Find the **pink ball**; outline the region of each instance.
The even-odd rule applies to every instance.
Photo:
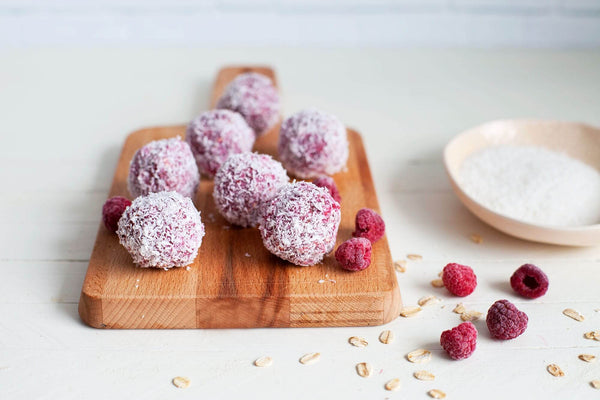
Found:
[[[178,138],[173,138],[154,141],[147,144],[138,150],[131,160],[128,179],[128,188],[132,196],[135,197],[163,191],[175,191],[184,196],[193,197],[200,180],[199,172],[189,145]]]
[[[281,127],[278,148],[279,156],[285,168],[291,173],[303,179],[313,178],[325,175],[331,175],[340,171],[345,167],[349,154],[346,128],[335,116],[312,109],[308,109],[299,112],[284,120]]]
[[[244,227],[254,226],[258,224],[263,203],[271,199],[279,189],[289,181],[286,171],[279,162],[264,154],[252,153],[247,152],[230,156],[215,174],[213,196],[217,210],[230,223]]]
[[[176,192],[161,192],[137,197],[125,211],[119,221],[117,233],[120,242],[132,256],[134,262],[141,267],[171,268],[184,266],[192,263],[196,257],[205,232],[204,226],[201,220],[199,211],[195,208],[190,198],[183,196]]]
[[[322,260],[324,255],[330,252],[334,247],[341,217],[340,204],[334,200],[325,188],[321,188],[307,182],[295,182],[284,186],[264,207],[263,214],[259,228],[265,247],[273,254],[296,265],[305,266],[317,264]]]
[[[230,155],[251,151],[255,140],[255,134],[240,114],[227,110],[210,110],[193,119],[186,129],[186,141],[190,146],[200,172],[210,177],[214,177],[218,169],[227,159]]]
[[[250,73],[239,74],[226,88],[223,94],[219,99],[215,108],[222,109],[228,109],[240,113],[258,137],[265,133],[278,122],[280,113],[280,99],[277,90],[274,86],[272,81],[268,77],[258,73]]]

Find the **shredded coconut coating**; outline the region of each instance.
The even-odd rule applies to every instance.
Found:
[[[217,109],[228,109],[240,113],[258,137],[265,133],[278,122],[280,113],[280,100],[279,95],[271,80],[267,76],[257,73],[245,73],[237,76],[226,88],[223,94],[219,99],[216,106]]]
[[[255,140],[255,133],[248,125],[240,114],[232,111],[223,109],[204,112],[192,120],[186,131],[186,141],[189,145],[195,158],[199,171],[209,177],[213,178],[218,169],[227,159],[230,155],[251,151]]]
[[[272,253],[283,259],[300,266],[307,266],[319,263],[325,254],[329,253],[334,247],[341,217],[340,204],[333,199],[326,188],[321,188],[307,182],[294,182],[283,187],[265,206],[259,228],[265,247]]]
[[[194,206],[191,199],[176,192],[168,192],[152,193],[146,196],[137,197],[125,211],[118,224],[117,234],[120,242],[132,256],[134,262],[141,267],[167,268],[188,266],[196,257],[205,232],[204,225],[201,220],[200,213]]]
[[[173,138],[154,141],[147,144],[137,151],[131,161],[128,179],[128,188],[132,196],[135,197],[163,191],[175,191],[184,196],[193,198],[200,180],[200,175],[194,157],[188,144],[178,138]]]
[[[325,175],[331,175],[340,171],[345,167],[349,152],[348,147],[347,132],[344,126],[337,117],[314,109],[308,109],[299,112],[284,120],[281,127],[278,146],[279,157],[287,170],[298,177],[304,179],[313,178]]]
[[[258,225],[263,203],[271,199],[282,186],[286,184],[289,180],[285,170],[280,163],[268,155],[248,152],[230,156],[217,172],[214,179],[214,185],[213,196],[217,210],[229,223],[245,227]]]

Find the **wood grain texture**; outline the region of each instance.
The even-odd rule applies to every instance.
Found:
[[[263,246],[258,229],[231,227],[216,211],[212,197],[213,182],[203,178],[194,201],[206,226],[206,234],[198,256],[189,269],[177,268],[169,271],[137,268],[116,236],[100,226],[84,282],[78,311],[83,321],[92,327],[134,329],[294,327],[341,326],[363,326],[384,324],[397,317],[402,304],[386,236],[374,245],[370,269],[359,272],[349,272],[341,269],[331,253],[320,264],[310,267],[296,267],[270,254]],[[349,238],[354,228],[354,214],[364,206],[380,211],[367,158],[360,135],[349,129],[350,154],[346,170],[333,176],[342,196],[342,217],[338,238],[338,244]],[[147,128],[133,133],[125,141],[109,195],[129,196],[126,183],[129,163],[136,149],[153,140],[184,135],[185,126]],[[213,106],[227,84],[239,73],[255,70],[275,79],[274,71],[265,67],[229,67],[221,70],[217,76],[211,100]],[[277,126],[256,141],[255,151],[276,155]]]

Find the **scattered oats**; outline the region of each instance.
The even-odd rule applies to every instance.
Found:
[[[139,286],[137,283],[135,286],[136,289],[140,287]]]
[[[442,391],[438,389],[432,389],[434,390],[430,390],[428,393],[429,396],[435,399],[444,399],[446,396],[446,394]]]
[[[368,346],[368,344],[367,340],[361,337],[353,336],[348,339],[350,344],[356,347],[363,347],[363,348]]]
[[[464,303],[458,303],[454,309],[453,310],[454,313],[461,314],[465,312],[466,312],[466,310],[463,304]]]
[[[186,271],[190,271],[191,269],[188,265],[186,268]]]
[[[594,362],[596,358],[594,355],[586,354],[581,354],[577,357],[581,360],[589,363],[590,362]]]
[[[424,370],[419,370],[421,371],[417,371],[413,374],[416,379],[426,381],[432,381],[435,379],[435,375],[428,371]]]
[[[408,254],[407,257],[409,260],[416,261],[422,260],[424,258],[421,255],[417,254]]]
[[[460,317],[462,321],[474,321],[479,319],[482,315],[482,313],[477,311],[469,310],[471,311],[466,311],[462,313]]]
[[[252,256],[250,254],[246,252],[244,255],[246,256],[244,257],[248,257],[248,258]]]
[[[425,306],[437,303],[441,301],[441,300],[434,295],[429,295],[427,296],[421,297],[418,301],[419,306]]]
[[[272,365],[273,361],[271,357],[267,356],[264,356],[259,358],[254,361],[254,365],[258,367],[267,367]]]
[[[389,381],[385,384],[385,389],[389,391],[396,391],[400,389],[401,383],[401,382],[399,378],[396,378]]]
[[[396,271],[402,273],[406,272],[406,268],[407,264],[406,260],[397,260],[393,264]]]
[[[561,377],[565,375],[565,374],[559,366],[555,364],[551,364],[547,366],[547,369],[550,374],[556,377]]]
[[[320,284],[322,284],[326,281],[325,280],[321,279],[317,282]]]
[[[431,285],[434,287],[439,288],[444,287],[444,284],[442,279],[435,279],[431,281]]]
[[[429,351],[425,349],[417,349],[407,354],[407,358],[410,362],[415,363],[425,363],[430,361],[432,357],[432,353]]]
[[[412,306],[410,307],[406,307],[402,308],[400,312],[400,316],[405,317],[412,317],[414,316],[421,311],[421,307],[416,306]]]
[[[304,365],[308,365],[313,364],[319,361],[320,357],[320,353],[316,352],[317,353],[308,353],[301,357],[299,361]]]
[[[372,368],[371,364],[364,362],[356,364],[356,370],[359,376],[366,378],[371,376],[372,372]]]
[[[575,320],[580,322],[584,320],[584,316],[572,309],[568,308],[564,310],[563,309],[563,314]]]
[[[591,386],[596,389],[600,389],[600,380],[592,380],[590,383]]]
[[[584,335],[585,338],[588,339],[599,341],[600,341],[600,330],[596,330],[598,331],[594,331],[586,332]]]
[[[478,234],[471,234],[470,237],[471,241],[472,241],[477,244],[481,244],[483,242],[483,238]]]
[[[379,336],[379,341],[382,343],[386,344],[390,344],[394,342],[395,336],[392,330],[384,330]]]
[[[190,379],[186,377],[181,377],[179,376],[172,379],[172,384],[178,388],[183,389],[184,389],[189,387],[191,383]]]
[[[145,314],[140,317],[143,319],[145,318]]]

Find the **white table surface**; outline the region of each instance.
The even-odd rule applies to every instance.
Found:
[[[439,387],[450,399],[485,398],[589,398],[600,395],[588,383],[600,377],[600,362],[587,364],[576,357],[583,352],[600,356],[600,343],[584,339],[583,333],[600,327],[600,250],[596,248],[564,248],[519,241],[493,230],[472,216],[452,193],[441,163],[441,149],[453,135],[477,124],[497,118],[534,117],[581,121],[600,126],[600,52],[566,51],[373,50],[245,49],[36,49],[0,51],[0,235],[0,399],[164,399],[187,398],[219,399],[242,398],[278,399],[331,398],[358,399],[428,398],[426,391]],[[407,273],[397,275],[404,303],[413,306],[422,295],[434,294],[444,300],[411,319],[400,318],[383,327],[295,329],[132,331],[98,330],[82,325],[77,313],[79,293],[120,147],[127,133],[141,127],[185,123],[208,105],[208,94],[218,66],[232,62],[267,63],[277,67],[287,114],[311,105],[331,112],[364,135],[394,258],[401,259],[408,253],[423,254],[423,261],[409,261]],[[495,300],[507,297],[530,316],[528,330],[516,340],[501,342],[490,339],[484,321],[475,322],[480,334],[475,354],[465,361],[451,361],[439,347],[439,333],[462,322],[451,310],[460,300],[428,284],[448,261],[472,265],[480,282],[475,293],[462,300],[468,308],[484,312]],[[551,283],[547,295],[534,301],[515,297],[507,281],[514,270],[524,262],[533,262],[547,272]],[[404,355],[420,346],[433,351],[433,361],[424,365],[408,363]],[[367,379],[357,376],[354,364],[365,361],[374,365],[374,376]],[[299,365],[298,358],[308,352],[322,352],[320,363],[310,366]],[[434,382],[416,381],[411,373],[424,368],[437,375]],[[394,330],[396,343],[386,346],[376,340],[382,329]],[[254,368],[252,361],[263,354],[272,356],[275,364],[269,368]],[[170,383],[174,376],[188,376],[193,384],[187,390],[177,389]],[[346,342],[352,335],[364,336],[370,343],[367,348],[354,348]],[[585,322],[577,322],[561,314],[568,306],[585,314]],[[398,376],[403,382],[399,392],[385,392],[383,383]],[[555,362],[567,373],[562,379],[551,376],[545,368]],[[475,232],[485,240],[479,246],[468,239]]]

